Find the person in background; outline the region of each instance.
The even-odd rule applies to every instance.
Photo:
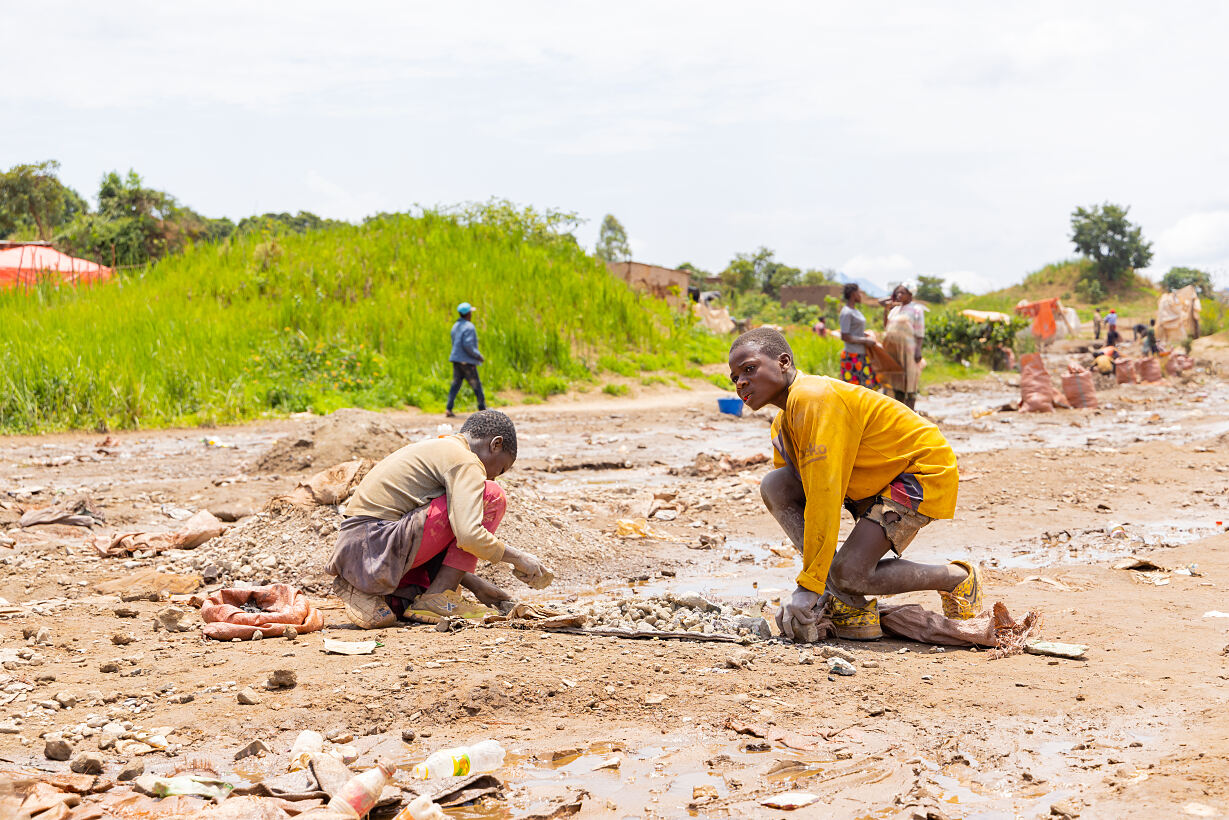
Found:
[[[1094,340],[1099,340],[1101,335],[1102,316],[1098,308],[1094,308],[1092,322],[1093,320]]]
[[[813,332],[818,336],[822,338],[829,335],[829,331],[826,324],[826,320],[824,317],[820,317],[812,328]]]
[[[1144,329],[1141,334],[1143,337],[1142,351],[1143,355],[1148,356],[1156,355],[1160,353],[1160,349],[1156,339],[1155,330],[1156,318],[1150,320],[1150,325]]]
[[[895,288],[890,299],[884,303],[885,323],[884,348],[901,365],[901,372],[882,376],[883,381],[892,389],[895,399],[914,410],[919,386],[923,346],[925,333],[925,308],[913,299],[913,295],[909,288],[902,284]]]
[[[450,360],[453,366],[453,378],[446,406],[446,416],[451,417],[455,416],[453,410],[456,398],[463,381],[468,383],[473,391],[480,411],[486,409],[485,396],[476,366],[484,362],[484,358],[479,351],[475,326],[471,319],[474,308],[469,302],[463,302],[457,307],[458,317],[451,329],[452,346]]]
[[[1115,347],[1119,345],[1121,341],[1121,337],[1117,330],[1116,323],[1111,325],[1107,322],[1106,345],[1108,347]]]
[[[864,300],[864,295],[857,283],[847,283],[842,290],[845,304],[840,313],[839,320],[841,336],[844,343],[840,358],[840,374],[843,381],[876,390],[880,388],[880,382],[871,365],[868,347],[878,343],[873,335],[867,332],[865,317],[856,306]]]
[[[1118,316],[1115,309],[1111,308],[1105,317],[1105,322],[1107,334],[1107,344],[1114,344],[1117,342],[1108,342],[1108,334],[1112,332],[1117,335]],[[1122,337],[1118,336],[1119,340]]]

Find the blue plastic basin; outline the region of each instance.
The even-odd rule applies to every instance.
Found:
[[[743,401],[735,396],[731,398],[718,398],[717,400],[719,411],[722,413],[737,416],[741,416],[744,405]]]

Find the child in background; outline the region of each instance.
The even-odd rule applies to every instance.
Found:
[[[516,431],[510,418],[499,411],[485,410],[470,415],[458,434],[412,443],[387,456],[365,476],[347,506],[335,549],[326,571],[336,575],[333,588],[352,622],[364,629],[384,628],[397,622],[396,609],[408,608],[440,616],[455,614],[457,599],[449,594],[464,585],[484,604],[495,606],[512,599],[505,591],[473,574],[479,559],[510,564],[519,579],[536,588],[548,585],[552,576],[535,557],[505,544],[493,534],[506,510],[506,496],[493,480],[513,466],[517,452]]]

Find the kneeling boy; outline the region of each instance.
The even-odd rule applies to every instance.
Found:
[[[980,572],[970,561],[956,561],[946,565],[926,565],[899,558],[921,527],[935,519],[952,519],[956,503],[958,479],[955,455],[937,427],[903,405],[877,392],[830,378],[798,373],[787,340],[776,330],[761,328],[741,334],[730,349],[729,364],[739,397],[754,410],[770,404],[780,408],[771,428],[775,468],[761,483],[763,501],[802,554],[803,569],[797,578],[797,589],[777,614],[784,635],[801,641],[820,616],[826,601],[839,637],[870,640],[881,636],[876,598],[865,596],[937,589],[948,617],[966,619],[978,614],[981,604]],[[838,551],[837,542],[842,502],[855,517],[855,527]]]
[[[518,577],[531,586],[544,586],[552,577],[536,558],[505,544],[494,535],[507,506],[503,491],[493,480],[513,466],[517,452],[516,431],[510,418],[501,412],[490,410],[476,412],[464,422],[459,433],[408,445],[385,458],[365,476],[346,507],[347,517],[341,526],[336,548],[326,570],[337,576],[332,589],[344,601],[349,619],[364,629],[384,628],[398,620],[389,603],[404,609],[403,601],[412,601],[410,608],[442,615],[452,614],[455,604],[445,593],[462,585],[482,602],[494,606],[511,599],[507,592],[473,575],[479,558],[511,564]]]

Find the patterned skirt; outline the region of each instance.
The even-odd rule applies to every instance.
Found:
[[[880,382],[871,365],[868,354],[857,354],[842,350],[840,357],[840,374],[843,381],[874,389],[880,388]]]

